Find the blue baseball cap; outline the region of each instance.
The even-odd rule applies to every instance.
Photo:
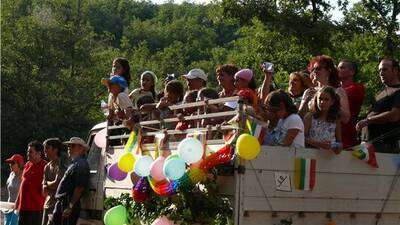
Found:
[[[120,86],[121,90],[123,90],[128,87],[128,85],[126,81],[122,76],[116,75],[110,78],[104,79],[102,79],[102,83],[107,86],[111,85],[116,84]]]

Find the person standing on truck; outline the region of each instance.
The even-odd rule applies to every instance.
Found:
[[[360,131],[363,127],[368,127],[368,141],[373,143],[377,152],[392,153],[399,153],[400,151],[399,145],[400,135],[400,70],[399,62],[391,58],[383,58],[379,65],[379,73],[381,81],[385,86],[384,90],[377,95],[370,111],[366,118],[360,121],[356,125],[356,129]]]
[[[188,90],[188,91],[195,90],[199,90],[207,86],[207,76],[205,72],[201,69],[193,69],[189,71],[188,74],[182,76],[186,79]]]
[[[365,88],[364,84],[354,82],[354,78],[357,74],[358,70],[356,63],[345,59],[342,59],[339,63],[337,68],[341,86],[345,91],[348,97],[350,113],[351,115],[350,120],[346,123],[341,123],[343,147],[345,149],[358,144],[357,137],[357,133],[355,127],[357,120],[365,95]]]
[[[43,145],[37,141],[33,141],[28,144],[28,152],[27,150],[28,161],[25,165],[22,175],[22,179],[18,195],[16,202],[16,208],[19,212],[19,225],[41,225],[42,221],[43,205],[44,205],[45,197],[42,192],[42,184],[44,168],[47,163],[43,158]]]
[[[42,225],[46,225],[51,224],[48,217],[51,217],[54,210],[55,202],[56,204],[55,193],[59,183],[64,174],[66,167],[65,163],[61,158],[61,151],[65,148],[61,141],[57,138],[51,138],[44,141],[44,148],[45,154],[49,161],[46,165],[44,169],[43,186],[43,192],[47,195],[44,207]]]
[[[17,198],[22,178],[22,174],[24,166],[24,161],[23,157],[19,154],[14,154],[13,156],[5,160],[5,163],[8,163],[10,166],[11,172],[6,182],[6,185],[8,193],[8,198],[7,202],[15,203],[15,202]],[[9,210],[11,211],[5,212],[4,219],[4,225],[14,225],[18,224],[18,217],[13,210]]]
[[[88,146],[85,141],[78,137],[72,137],[70,140],[63,143],[68,145],[68,154],[72,161],[65,172],[60,182],[55,195],[56,199],[55,207],[53,213],[52,224],[61,225],[75,225],[78,220],[81,208],[80,204],[80,200],[84,192],[88,185],[90,172],[89,165],[85,157]]]

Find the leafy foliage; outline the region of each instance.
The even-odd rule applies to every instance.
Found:
[[[209,180],[203,184],[199,184],[188,190],[180,190],[176,195],[169,197],[151,196],[151,200],[146,201],[140,204],[135,203],[129,195],[130,194],[123,194],[118,198],[107,198],[105,201],[105,208],[108,209],[117,205],[124,205],[128,210],[128,219],[130,224],[140,224],[140,221],[150,224],[156,219],[162,216],[166,216],[170,219],[183,225],[187,225],[196,223],[201,224],[207,224],[220,225],[227,224],[229,219],[233,213],[230,201],[218,193],[218,187],[215,180]]]

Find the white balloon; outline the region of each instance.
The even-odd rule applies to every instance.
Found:
[[[152,157],[148,155],[143,155],[145,156],[141,156],[136,160],[134,168],[135,173],[139,176],[144,177],[149,176],[150,174],[151,165],[153,161],[153,159]]]
[[[94,140],[95,143],[98,147],[102,148],[106,148],[106,142],[107,128],[105,128],[101,130],[95,135]]]
[[[197,162],[202,159],[203,153],[203,146],[201,142],[197,139],[190,137],[183,139],[177,146],[179,156],[187,163],[189,164]]]

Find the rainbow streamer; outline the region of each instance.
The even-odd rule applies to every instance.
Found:
[[[163,180],[161,181],[156,181],[149,176],[148,179],[150,186],[155,193],[161,196],[170,196],[177,193],[180,190],[187,190],[192,187],[192,183],[187,172],[179,179],[174,181]]]
[[[167,180],[158,181],[158,182],[153,179],[149,176],[148,178],[150,185],[150,186],[155,193],[161,196],[169,196],[175,194],[174,185],[174,181],[171,182]]]
[[[137,146],[137,142],[138,140],[137,135],[135,131],[132,131],[130,134],[129,138],[126,144],[125,145],[124,150],[127,152],[132,152],[132,150],[136,149],[138,145]]]

